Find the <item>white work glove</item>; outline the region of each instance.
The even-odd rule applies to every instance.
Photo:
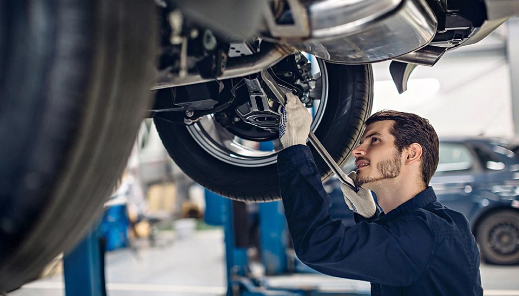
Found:
[[[349,208],[351,210],[361,215],[366,218],[370,218],[375,214],[376,210],[376,206],[372,195],[370,190],[358,187],[358,192],[356,192],[347,185],[341,183],[341,189],[343,193],[345,201]],[[356,172],[352,172],[347,176],[350,178],[351,184],[357,184],[353,182],[356,178]]]
[[[296,95],[289,93],[286,94],[287,100],[286,105],[280,109],[282,114],[279,129],[279,137],[282,144],[283,148],[287,148],[291,146],[300,144],[305,145],[310,131],[310,126],[312,121],[312,117],[311,115]]]

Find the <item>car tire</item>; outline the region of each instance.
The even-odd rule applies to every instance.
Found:
[[[104,201],[108,198],[124,168],[140,123],[149,105],[149,89],[153,76],[157,33],[154,1],[145,0],[75,0],[28,0],[18,1],[0,0],[0,155],[0,278],[0,294],[17,288],[29,280],[37,278],[46,264],[61,252],[70,250],[86,233],[102,213]]]
[[[482,256],[486,263],[499,264],[507,265],[519,263],[519,212],[511,210],[504,210],[491,214],[482,220],[477,229],[476,237],[481,250]]]
[[[192,179],[208,189],[222,196],[241,201],[264,202],[280,199],[279,186],[279,180],[276,163],[271,163],[263,166],[245,167],[222,161],[214,157],[199,145],[185,125],[173,123],[160,117],[154,117],[154,123],[166,149],[177,165]],[[315,131],[316,135],[338,164],[343,164],[361,136],[364,123],[371,113],[373,80],[371,65],[364,65],[350,66],[330,63],[322,61],[325,65],[328,86],[327,93],[327,103],[322,117]],[[323,182],[334,175],[312,146],[311,148]]]

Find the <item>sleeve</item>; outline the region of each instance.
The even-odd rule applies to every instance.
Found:
[[[367,281],[384,285],[403,286],[411,285],[418,279],[425,269],[433,248],[434,239],[425,217],[418,216],[385,225],[360,220],[355,226],[347,227],[338,220],[332,220],[328,212],[332,202],[324,189],[310,150],[306,145],[296,145],[283,150],[278,154],[278,168],[280,179],[280,187],[287,221],[296,254],[300,260],[313,269],[328,275]]]

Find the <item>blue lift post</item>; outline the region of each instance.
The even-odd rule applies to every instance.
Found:
[[[229,199],[223,199],[223,213],[224,237],[226,256],[227,288],[227,296],[299,296],[304,294],[294,293],[290,291],[276,290],[269,290],[262,284],[261,279],[252,278],[249,271],[249,263],[247,255],[247,248],[237,246],[236,227],[236,216],[237,212],[235,208],[240,202],[233,201]],[[238,224],[238,227],[243,226]]]
[[[276,202],[261,203],[259,206],[260,243],[260,252],[266,275],[273,275],[286,273],[288,270],[288,258],[286,252],[288,245],[289,233],[288,235],[287,230],[283,207],[281,201],[274,201]]]
[[[235,216],[233,210],[233,201],[229,199],[225,199],[223,205],[224,205],[223,210],[224,237],[226,256],[227,295],[228,296],[243,295],[240,293],[241,287],[240,282],[248,277],[249,273],[248,266],[247,248],[240,248],[236,246],[235,225]]]
[[[287,232],[286,221],[284,215],[284,209],[281,201],[274,201],[276,202],[260,203],[259,208],[260,238],[260,252],[266,275],[273,275],[286,273],[288,270],[288,260],[286,252],[288,245],[288,240],[289,236]],[[266,141],[264,142],[260,142],[259,149],[263,151],[274,151],[274,146],[272,141]]]
[[[70,296],[106,296],[104,266],[104,247],[101,243],[101,233],[99,227],[95,227],[79,245],[70,253],[64,257],[64,271],[65,295]]]
[[[127,231],[130,224],[127,212],[127,206],[126,201],[122,196],[116,194],[111,197],[109,201],[105,204],[105,210],[103,215],[77,247],[64,257],[64,271],[65,293],[68,296],[106,296],[105,279],[105,252],[119,248],[126,247],[128,243]]]

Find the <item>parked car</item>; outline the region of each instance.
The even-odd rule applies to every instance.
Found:
[[[490,138],[451,137],[440,139],[440,156],[438,168],[430,183],[434,189],[439,201],[446,206],[465,215],[469,222],[473,233],[479,245],[483,259],[488,263],[501,264],[519,264],[519,157],[511,150],[518,151],[519,144],[507,140]],[[352,212],[345,205],[340,187],[340,183],[335,177],[325,184],[325,188],[332,198],[333,207],[329,210],[332,217],[341,219],[348,225],[354,224]],[[353,159],[344,166],[344,171],[350,171],[354,169]]]

